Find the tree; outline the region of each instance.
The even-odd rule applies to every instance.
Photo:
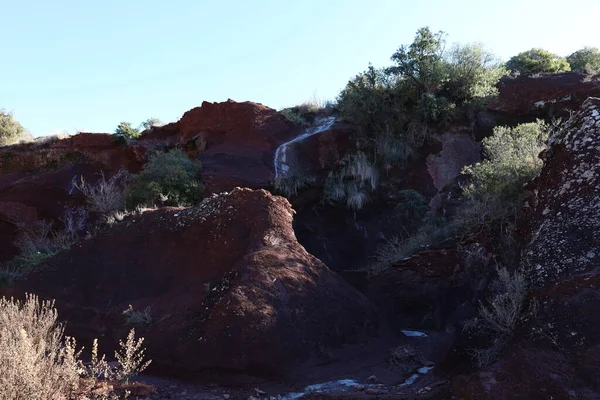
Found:
[[[152,128],[161,126],[164,124],[157,118],[150,118],[143,122],[142,122],[139,129],[143,131],[146,130],[151,130]]]
[[[454,45],[450,52],[445,58],[447,62],[448,74],[448,80],[446,84],[446,92],[448,97],[458,102],[463,102],[475,98],[484,98],[498,94],[496,84],[500,78],[508,73],[498,58],[484,48],[482,44],[478,43],[473,43],[465,45]]]
[[[15,120],[12,113],[8,112],[7,113],[4,109],[0,109],[0,146],[4,146],[16,143],[22,140],[27,139],[31,136],[19,122]]]
[[[139,137],[140,133],[137,129],[133,128],[131,123],[127,122],[121,122],[118,126],[115,131],[115,135],[124,137],[127,139],[135,139],[135,138]]]
[[[445,73],[443,56],[445,45],[445,34],[442,30],[434,34],[428,27],[418,29],[413,42],[410,46],[403,45],[392,55],[391,60],[397,64],[387,69],[387,73],[396,74],[407,79],[411,80],[416,84],[418,91],[417,96],[419,97],[424,93],[435,91],[444,79]]]
[[[587,73],[594,74],[600,73],[600,49],[593,47],[585,47],[577,51],[568,56],[567,59],[570,65],[572,70],[579,72],[583,72]]]
[[[525,74],[550,73],[555,73],[572,70],[567,60],[555,54],[539,48],[533,48],[527,51],[522,52],[517,55],[512,57],[506,64],[506,66],[510,71]]]

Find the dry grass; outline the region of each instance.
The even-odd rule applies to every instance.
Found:
[[[101,177],[95,184],[89,184],[81,176],[79,182],[74,180],[73,186],[82,192],[86,197],[90,210],[105,213],[123,208],[127,186],[126,181],[127,176],[126,171],[122,170],[107,180],[103,171]]]
[[[497,268],[498,278],[491,284],[493,294],[489,297],[489,304],[480,306],[480,314],[486,327],[490,329],[497,334],[507,336],[512,334],[521,315],[525,299],[527,285],[524,275],[516,271],[512,274],[505,268]]]
[[[148,366],[151,361],[145,361],[145,349],[142,348],[143,338],[136,339],[134,329],[130,331],[126,340],[120,342],[120,350],[114,353],[119,367],[110,367],[103,356],[99,358],[97,340],[92,346],[92,362],[86,367],[80,359],[81,350],[77,350],[76,342],[74,338],[64,336],[64,325],[58,322],[58,314],[52,301],[40,302],[36,296],[28,294],[25,301],[0,298],[0,400],[49,400],[60,399],[69,400],[94,398],[99,399],[119,398],[116,394],[105,390],[102,394],[92,393],[99,383],[98,379],[118,379],[125,382]]]
[[[63,336],[63,326],[58,323],[57,313],[52,302],[39,302],[35,296],[29,294],[24,302],[0,298],[0,400],[43,400],[59,398],[70,398],[78,387],[81,370],[74,347],[75,341]]]

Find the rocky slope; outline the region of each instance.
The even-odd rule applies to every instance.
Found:
[[[528,212],[529,229],[528,240],[523,250],[522,268],[529,273],[532,289],[531,295],[537,302],[539,308],[517,333],[506,355],[498,362],[472,375],[459,377],[454,380],[455,393],[462,399],[569,399],[574,398],[595,399],[600,397],[600,336],[598,332],[600,321],[597,311],[600,306],[600,258],[597,253],[600,240],[600,188],[598,178],[600,171],[600,98],[589,98],[581,107],[550,139],[548,149],[543,153],[544,168],[532,185],[535,194]]]
[[[293,210],[284,198],[273,196],[264,190],[237,189],[210,197],[197,207],[186,209],[164,209],[130,217],[104,234],[82,242],[49,260],[44,267],[32,273],[18,285],[17,292],[34,292],[45,298],[55,298],[62,317],[68,321],[68,333],[87,343],[97,337],[109,347],[129,329],[122,313],[130,305],[138,312],[148,309],[152,322],[137,331],[146,338],[145,344],[152,357],[155,370],[172,373],[198,373],[206,370],[281,378],[307,359],[314,358],[327,360],[327,348],[364,340],[378,331],[376,311],[369,301],[298,244],[292,229]]]

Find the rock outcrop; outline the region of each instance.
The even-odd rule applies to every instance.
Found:
[[[442,149],[438,154],[432,154],[427,157],[427,169],[432,178],[435,187],[439,191],[459,177],[464,166],[470,165],[481,161],[481,145],[472,139],[469,131],[459,131],[455,132],[447,132],[441,135],[438,139],[441,143]]]
[[[221,103],[203,102],[201,106],[187,111],[178,122],[154,129],[143,137],[142,142],[174,145],[180,144],[197,151],[197,157],[203,163],[202,178],[209,192],[217,193],[224,190],[230,190],[236,186],[255,188],[267,188],[274,178],[273,158],[277,147],[282,143],[293,138],[299,133],[300,129],[275,110],[257,103],[228,101]]]
[[[542,153],[545,166],[530,186],[535,193],[527,212],[529,236],[522,253],[522,267],[529,275],[532,287],[531,297],[535,299],[538,307],[516,332],[505,355],[497,362],[476,373],[455,378],[453,384],[455,395],[464,399],[568,399],[572,398],[593,399],[600,398],[600,318],[597,311],[600,307],[600,177],[600,99],[590,98],[584,102],[579,111],[551,136],[547,150]]]
[[[533,282],[539,286],[563,277],[591,270],[600,266],[600,98],[590,98],[585,102],[577,113],[554,133],[549,141],[549,147],[542,155],[544,167],[540,175],[534,179],[532,187],[535,194],[528,214],[530,239],[523,252],[523,267],[531,273]]]
[[[566,72],[555,74],[543,74],[535,76],[522,75],[515,78],[505,77],[499,82],[499,102],[490,108],[495,110],[514,115],[522,115],[527,114],[534,116],[545,108],[559,116],[568,116],[567,110],[576,110],[589,96],[600,96],[600,76],[592,76],[575,72]]]
[[[197,207],[186,209],[164,209],[130,217],[99,236],[82,242],[49,260],[46,266],[35,271],[19,284],[19,292],[34,292],[43,297],[56,299],[61,317],[67,321],[67,332],[86,342],[97,336],[102,343],[114,341],[129,329],[122,313],[130,305],[138,312],[148,311],[153,321],[137,331],[146,338],[145,344],[156,368],[171,372],[192,373],[207,371],[235,372],[274,377],[283,375],[306,359],[323,356],[328,348],[359,341],[377,330],[377,318],[373,307],[364,297],[298,244],[292,228],[293,211],[288,201],[263,190],[237,189],[207,198]]]

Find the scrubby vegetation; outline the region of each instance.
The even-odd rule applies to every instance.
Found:
[[[573,53],[567,57],[567,61],[569,62],[570,66],[573,71],[592,74],[596,74],[600,73],[600,50],[595,47],[585,47]]]
[[[430,141],[433,135],[453,121],[472,117],[473,111],[497,94],[496,83],[507,72],[500,61],[479,44],[455,45],[447,52],[445,34],[441,32],[434,33],[428,28],[422,28],[417,32],[413,44],[401,46],[391,57],[394,65],[379,70],[372,66],[349,82],[338,97],[338,105],[342,118],[361,127],[357,139],[362,165],[368,165],[372,176],[381,176],[393,167],[403,165],[415,157],[421,147]],[[342,171],[332,175],[328,183],[330,199],[344,201],[357,210],[365,204],[370,192],[376,188],[377,184],[365,185],[361,175],[353,175]],[[358,181],[352,182],[352,176],[358,177]]]
[[[130,122],[121,122],[117,127],[115,130],[114,135],[125,138],[126,139],[135,139],[139,137],[140,133],[138,129],[134,128]]]
[[[17,143],[23,141],[27,141],[32,139],[32,137],[19,122],[15,120],[13,114],[2,109],[0,109],[0,146],[4,146]]]
[[[447,244],[455,235],[464,234],[478,226],[491,226],[498,225],[500,230],[508,231],[518,216],[523,203],[522,185],[532,179],[541,170],[542,162],[537,156],[545,148],[549,127],[542,120],[534,123],[521,124],[514,128],[501,126],[494,129],[494,134],[482,142],[485,160],[481,162],[463,169],[463,174],[470,178],[470,183],[463,187],[463,204],[451,218],[426,218],[420,228],[413,234],[403,239],[393,238],[378,248],[377,261],[373,266],[374,271],[378,271],[423,249]]]
[[[506,64],[506,66],[510,71],[524,74],[555,73],[562,72],[571,70],[571,67],[566,59],[543,49],[535,48],[531,49],[513,56]]]
[[[120,138],[123,138],[129,140],[134,140],[138,138],[144,131],[151,130],[156,127],[162,126],[164,124],[157,118],[149,118],[141,123],[138,128],[133,127],[132,123],[123,121],[119,124],[115,130],[114,135]]]
[[[104,214],[122,209],[124,206],[125,193],[127,186],[127,174],[125,170],[121,170],[107,180],[103,172],[100,178],[95,184],[91,184],[85,181],[82,175],[78,181],[74,180],[73,185],[84,194],[87,200],[88,206],[91,211],[96,211]]]
[[[152,205],[157,204],[177,206],[183,206],[196,204],[201,200],[204,187],[198,179],[198,174],[201,168],[200,162],[189,159],[183,151],[176,149],[165,153],[159,153],[152,155],[143,170],[138,174],[133,176],[126,195],[126,205],[130,210],[141,204]]]
[[[17,244],[20,251],[19,255],[15,257],[4,265],[0,267],[0,286],[12,284],[16,280],[21,278],[33,268],[41,264],[47,259],[53,256],[59,252],[70,248],[78,239],[78,234],[85,226],[87,215],[82,209],[72,209],[68,208],[62,220],[63,224],[62,229],[55,229],[51,222],[44,220],[40,221],[33,225],[28,226],[24,225],[21,228],[21,234]]]
[[[104,356],[98,357],[97,340],[92,349],[92,362],[86,366],[81,360],[82,349],[77,349],[75,338],[64,336],[64,325],[58,321],[58,315],[53,302],[47,301],[40,302],[36,296],[28,295],[25,301],[0,298],[0,400],[18,400],[79,399],[91,394],[100,399],[117,398],[110,390],[98,391],[99,380],[119,380],[126,381],[146,368],[150,362],[145,360],[145,351],[142,347],[143,338],[135,340],[135,330],[131,330],[125,342],[120,342],[120,350],[114,353],[118,365],[113,367],[106,362]]]
[[[542,160],[537,156],[545,147],[545,143],[548,138],[548,125],[539,119],[536,123],[521,124],[514,128],[501,126],[495,128],[492,136],[482,141],[485,160],[480,163],[464,168],[463,173],[471,177],[471,183],[464,188],[464,195],[469,204],[462,216],[469,219],[467,225],[484,224],[500,219],[513,218],[517,215],[522,203],[522,185],[533,178],[540,170],[542,166]]]

